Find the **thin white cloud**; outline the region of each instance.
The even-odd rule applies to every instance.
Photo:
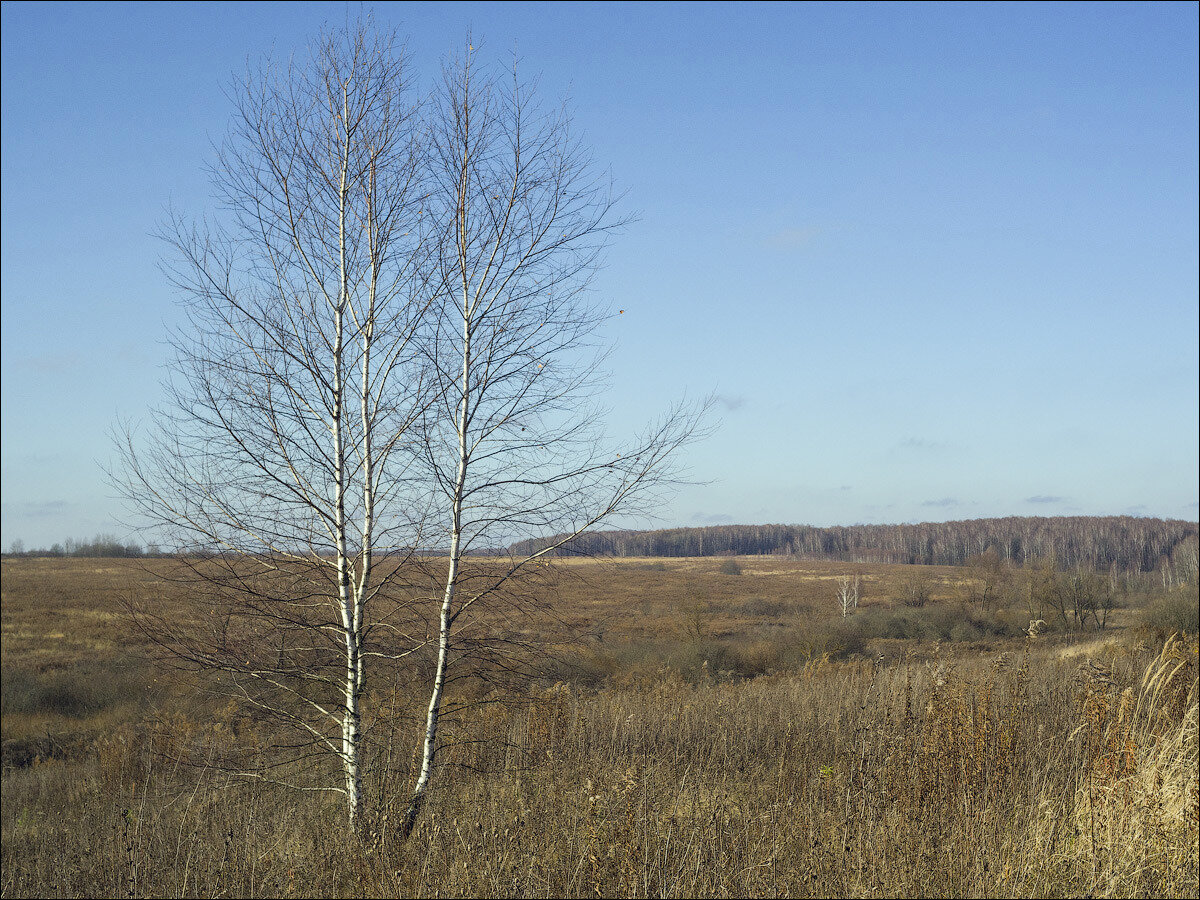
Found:
[[[943,454],[955,449],[954,445],[948,442],[935,440],[914,436],[910,436],[893,445],[892,452],[910,455],[924,455],[929,456]]]
[[[767,237],[764,242],[769,248],[783,250],[794,250],[806,248],[823,230],[815,226],[787,228],[778,230]]]
[[[29,501],[3,504],[3,512],[4,516],[20,517],[33,519],[64,514],[78,505],[65,500],[58,499],[47,501]]]
[[[709,514],[702,512],[695,512],[691,518],[692,522],[706,525],[729,524],[734,522],[733,516],[726,514]]]

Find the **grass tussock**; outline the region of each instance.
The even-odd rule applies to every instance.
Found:
[[[1084,755],[1082,782],[1076,789],[1073,811],[1074,864],[1090,867],[1092,880],[1101,893],[1111,895],[1130,885],[1141,885],[1143,893],[1176,896],[1195,893],[1197,823],[1200,816],[1200,739],[1197,720],[1196,654],[1173,637],[1166,641],[1160,656],[1148,666],[1139,686],[1118,691],[1102,674],[1094,676],[1085,697],[1083,721],[1071,736],[1082,743]]]

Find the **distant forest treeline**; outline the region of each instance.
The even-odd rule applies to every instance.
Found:
[[[563,547],[560,553],[577,555],[674,557],[732,555],[792,555],[802,558],[868,563],[959,565],[989,550],[1019,565],[1050,558],[1061,568],[1085,567],[1107,571],[1114,567],[1124,572],[1156,572],[1164,562],[1172,562],[1178,548],[1194,556],[1198,526],[1193,522],[1124,516],[1107,517],[1014,517],[913,524],[818,527],[790,525],[730,525],[645,531],[608,531],[583,534]],[[533,552],[554,542],[550,540],[520,542],[509,549],[515,553]]]
[[[26,549],[23,542],[19,540],[13,541],[9,551],[3,554],[6,557],[76,557],[99,558],[132,558],[163,555],[155,543],[145,547],[136,542],[125,542],[110,534],[97,534],[91,541],[68,538],[47,548]]]
[[[1052,560],[1060,570],[1084,567],[1100,571],[1157,572],[1167,565],[1182,572],[1197,569],[1198,525],[1194,522],[1125,516],[1115,517],[1014,517],[914,524],[817,527],[798,525],[729,525],[644,531],[618,530],[583,534],[555,552],[561,555],[636,557],[688,557],[738,555],[789,555],[804,559],[868,563],[959,565],[990,551],[1019,566],[1036,561]],[[87,542],[69,539],[48,549],[27,549],[17,540],[4,556],[131,557],[171,555],[153,544],[125,543],[111,535],[102,534]],[[525,554],[535,552],[562,538],[520,541],[500,553]]]

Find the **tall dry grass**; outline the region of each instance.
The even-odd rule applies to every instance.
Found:
[[[403,683],[376,686],[367,713],[391,724],[371,768],[373,805],[363,834],[346,835],[341,799],[232,778],[216,764],[263,751],[274,739],[262,723],[138,661],[140,638],[115,611],[133,583],[153,591],[151,575],[121,562],[5,560],[3,588],[3,776],[0,782],[0,893],[4,896],[913,896],[1194,896],[1198,887],[1196,645],[1174,641],[1143,649],[1131,632],[1027,639],[1020,633],[1030,616],[1020,604],[988,610],[963,603],[970,586],[959,570],[931,570],[932,601],[920,610],[893,602],[907,569],[871,567],[863,608],[844,622],[832,604],[838,566],[745,558],[736,577],[719,572],[718,561],[671,560],[606,566],[580,561],[559,589],[558,619],[592,637],[557,660],[557,686],[535,681],[523,695],[464,695],[479,702],[453,723],[437,790],[413,839],[396,843],[391,828],[413,780],[421,698]]]
[[[459,722],[438,790],[412,839],[398,844],[389,829],[416,760],[397,758],[364,834],[345,835],[340,804],[179,762],[200,760],[213,744],[266,739],[232,712],[203,721],[181,715],[114,730],[84,754],[7,770],[3,778],[1,893],[14,896],[1194,896],[1198,887],[1196,647],[1171,640],[1160,654],[1110,642],[1089,662],[1044,648],[998,656],[954,655],[890,664],[817,662],[801,672],[742,680],[685,678],[676,668],[638,669],[595,689],[568,684],[530,692],[523,702],[483,704]],[[396,746],[416,746],[401,732]]]
[[[1057,854],[1091,880],[1093,894],[1114,895],[1136,886],[1138,893],[1189,897],[1196,892],[1197,822],[1200,811],[1200,740],[1197,724],[1196,652],[1173,637],[1167,640],[1159,657],[1147,667],[1139,685],[1126,687],[1119,692],[1105,672],[1094,670],[1083,703],[1083,720],[1070,737],[1083,745],[1082,774],[1071,803],[1058,808],[1051,798],[1045,798],[1046,808],[1054,811],[1053,820],[1069,822],[1071,839]]]

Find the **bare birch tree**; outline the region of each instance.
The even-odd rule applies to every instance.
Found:
[[[238,765],[239,773],[345,795],[350,823],[361,821],[370,722],[364,722],[364,690],[372,677],[420,687],[419,767],[399,830],[410,835],[428,793],[448,716],[462,707],[454,681],[510,673],[529,642],[496,635],[496,613],[524,615],[544,599],[528,590],[528,574],[571,539],[609,517],[643,510],[672,479],[672,452],[694,435],[704,409],[678,406],[626,447],[610,444],[601,432],[599,327],[608,316],[589,303],[587,289],[609,235],[619,224],[606,186],[572,135],[566,114],[542,112],[515,74],[510,85],[477,74],[472,53],[445,69],[441,87],[421,111],[408,98],[406,64],[392,35],[377,36],[369,25],[322,36],[306,64],[252,74],[237,97],[236,123],[213,172],[228,217],[210,228],[172,220],[166,235],[178,258],[169,271],[187,301],[188,323],[178,336],[171,399],[146,442],[124,433],[123,490],[159,540],[194,551],[163,574],[180,586],[191,611],[178,619],[141,605],[138,620],[176,660],[218,674],[247,707],[293,736],[273,739],[271,754]],[[531,552],[498,558],[493,550],[526,538],[542,539]]]
[[[191,225],[174,217],[163,231],[174,252],[167,270],[184,297],[189,321],[178,333],[169,400],[146,440],[124,433],[121,484],[145,524],[192,555],[168,571],[192,607],[189,616],[168,618],[146,604],[139,619],[175,658],[219,676],[258,717],[286,728],[270,756],[245,765],[241,773],[344,794],[351,823],[362,811],[365,735],[362,702],[371,664],[398,660],[423,644],[423,626],[401,579],[408,575],[403,561],[422,540],[408,441],[422,414],[421,356],[415,342],[422,311],[415,279],[421,275],[419,110],[411,98],[407,65],[395,36],[361,26],[320,36],[305,62],[250,71],[236,92],[234,124],[212,171],[225,212],[218,225]]]
[[[421,336],[437,401],[426,409],[420,425],[424,470],[440,504],[438,545],[449,549],[437,625],[437,658],[429,696],[417,781],[400,830],[409,835],[426,797],[442,738],[438,727],[456,706],[446,689],[459,673],[508,667],[510,646],[487,640],[486,623],[498,606],[520,613],[538,599],[514,587],[535,560],[544,564],[554,550],[606,518],[643,508],[671,478],[671,453],[695,434],[700,411],[677,406],[629,447],[616,447],[603,437],[598,399],[602,384],[597,330],[607,315],[591,303],[587,289],[610,234],[619,224],[607,186],[573,136],[566,112],[542,110],[515,71],[501,80],[480,74],[472,48],[446,68],[432,110],[426,178],[430,219],[429,318]],[[530,552],[504,558],[473,559],[472,552],[511,544],[515,539],[552,536]]]
[[[853,575],[843,575],[839,577],[838,604],[842,617],[846,618],[857,609],[860,592],[861,576],[857,573]]]

